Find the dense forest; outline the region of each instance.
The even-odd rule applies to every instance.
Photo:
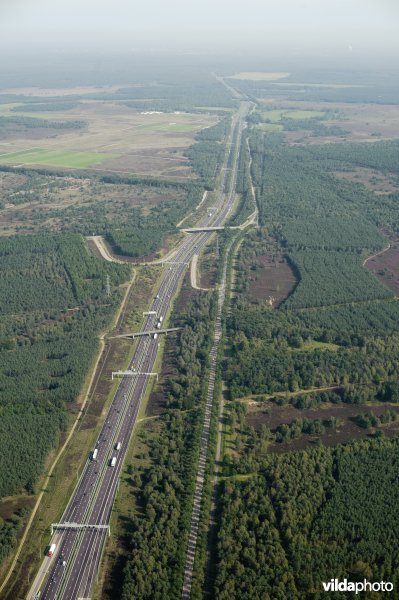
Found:
[[[367,270],[362,267],[361,258],[355,253],[317,250],[310,251],[290,251],[289,258],[299,273],[300,281],[294,292],[285,303],[286,308],[299,308],[347,303],[359,300],[364,301],[392,297],[392,292],[382,286]]]
[[[10,519],[4,520],[0,518],[0,566],[4,559],[9,555],[16,543],[16,537],[20,530],[23,524],[23,518],[25,514],[24,510],[18,510]]]
[[[397,78],[393,76],[391,69],[380,69],[371,73],[366,69],[355,69],[339,70],[332,68],[326,69],[310,68],[296,68],[294,72],[279,80],[274,81],[260,80],[246,80],[234,79],[230,82],[238,89],[251,98],[262,99],[267,98],[288,99],[302,102],[357,103],[392,104],[397,104],[398,92],[398,85]]]
[[[339,579],[379,581],[383,580],[393,582],[395,589],[399,583],[399,557],[395,533],[398,527],[398,515],[396,507],[399,497],[399,488],[391,483],[397,481],[399,474],[398,448],[399,440],[383,439],[357,442],[333,448],[321,448],[278,455],[265,453],[260,433],[253,436],[254,452],[241,462],[239,458],[229,467],[234,473],[250,473],[247,477],[228,476],[222,485],[221,507],[222,515],[219,533],[217,577],[215,584],[214,597],[239,599],[266,598],[280,599],[293,598],[324,598],[322,582],[334,577]],[[344,593],[335,597],[347,597]]]
[[[366,157],[376,165],[375,153],[377,144],[357,144],[361,149],[358,154],[351,145],[341,144],[333,151],[329,145],[322,145],[319,155],[313,147],[290,148],[283,145],[281,136],[266,136],[255,129],[250,137],[253,154],[252,168],[261,219],[277,246],[269,250],[262,234],[252,234],[243,246],[242,259],[238,261],[238,288],[243,292],[235,299],[228,323],[232,342],[231,358],[228,362],[226,376],[233,397],[256,393],[271,393],[288,390],[293,391],[322,386],[354,384],[370,386],[370,396],[378,394],[380,382],[394,380],[399,374],[399,365],[397,352],[399,308],[391,292],[377,281],[362,265],[364,257],[384,247],[386,243],[378,228],[386,212],[385,228],[393,227],[397,212],[396,206],[389,210],[389,196],[374,196],[360,185],[343,183],[331,174],[335,164],[330,152],[345,165],[357,156],[364,162]],[[249,277],[248,268],[256,268],[256,256],[269,251],[275,261],[276,250],[287,257],[299,281],[293,292],[277,311],[265,303],[254,305],[247,296],[247,284],[241,280]],[[381,144],[380,162],[391,168],[391,159],[387,147],[393,149],[395,142]]]
[[[120,62],[116,68],[112,57],[103,57],[101,69],[93,69],[92,60],[79,56],[78,63],[74,61],[67,65],[53,56],[42,56],[39,63],[15,65],[15,69],[9,69],[2,72],[3,87],[20,87],[22,79],[24,87],[70,88],[70,93],[61,96],[56,93],[47,97],[7,92],[0,94],[0,103],[9,104],[26,104],[29,110],[33,105],[50,105],[46,110],[57,110],[56,106],[90,100],[102,100],[122,103],[137,109],[171,111],[218,110],[222,112],[229,108],[234,108],[237,103],[226,88],[211,74],[211,70],[215,67],[212,56],[210,65],[205,70],[203,64],[195,64],[183,54],[171,57],[168,52],[163,57],[134,53],[119,57]],[[90,85],[103,88],[89,90]],[[83,90],[72,89],[76,86],[86,88]]]
[[[129,268],[124,265],[114,265],[88,256],[82,237],[75,235],[59,236],[29,236],[0,239],[0,388],[0,454],[2,458],[0,468],[0,496],[7,496],[24,492],[33,493],[45,459],[49,451],[58,441],[67,424],[67,404],[76,400],[97,350],[96,336],[108,323],[120,299],[118,285],[129,277]],[[10,543],[14,538],[15,522],[2,525],[0,543],[10,551]],[[107,275],[112,285],[112,296],[106,299],[105,292]]]
[[[15,106],[11,108],[11,112],[62,112],[70,110],[79,106],[79,102],[75,101],[66,101],[61,97],[57,102],[54,98],[51,102],[32,102],[26,101],[22,104]]]
[[[222,143],[228,133],[230,126],[230,119],[226,117],[214,126],[203,129],[196,135],[195,142],[185,153],[189,160],[192,167],[202,180],[204,185],[208,189],[213,189],[215,177],[223,159],[225,151],[225,147]]]
[[[59,120],[56,121],[38,118],[23,116],[0,116],[0,130],[10,130],[15,131],[22,127],[29,129],[39,128],[54,129],[81,129],[87,126],[84,121],[74,120],[61,121]]]
[[[397,141],[292,146],[285,145],[282,133],[264,133],[255,123],[249,134],[252,158],[252,170],[262,229],[247,235],[236,260],[235,292],[227,319],[229,341],[225,370],[230,396],[226,413],[227,431],[220,497],[220,524],[217,543],[217,564],[213,592],[214,598],[269,598],[324,598],[322,583],[332,578],[399,582],[399,558],[393,533],[397,527],[398,438],[384,437],[384,428],[398,419],[392,404],[399,402],[399,308],[396,298],[363,267],[364,258],[388,246],[381,231],[395,237],[399,230],[397,194],[377,195],[362,185],[340,179],[334,173],[365,167],[396,176]],[[250,297],[249,277],[265,278],[281,265],[282,258],[289,263],[298,283],[276,310],[266,301]],[[270,427],[265,416],[256,430],[247,423],[247,402],[236,400],[253,395],[277,409],[290,403],[297,409],[308,409],[306,415]],[[329,413],[329,408],[341,403],[361,405],[351,420],[368,439],[326,448],[320,439],[326,431],[339,430],[342,421]],[[313,449],[289,451],[293,440],[301,440],[303,436],[313,436]],[[389,403],[377,416],[367,403]],[[322,404],[324,416],[308,417]],[[267,257],[268,271],[262,271],[259,259]]]
[[[105,235],[117,253],[134,257],[145,256],[160,249],[165,243],[166,237],[177,232],[176,224],[199,203],[203,189],[199,186],[193,187],[187,191],[183,188],[176,186],[176,197],[178,193],[182,198],[163,202],[152,208],[145,217],[140,209],[130,209],[128,221],[114,226],[105,226]]]
[[[370,396],[378,393],[380,383],[387,380],[396,380],[399,371],[398,334],[390,335],[385,338],[360,338],[357,346],[333,348],[312,346],[301,349],[304,339],[301,335],[281,330],[276,336],[269,339],[253,338],[249,341],[242,332],[233,338],[232,357],[228,364],[226,375],[233,399],[253,393],[268,393],[304,390],[317,387],[351,384],[361,385],[370,385]]]

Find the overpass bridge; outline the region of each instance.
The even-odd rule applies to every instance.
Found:
[[[218,231],[228,229],[240,229],[240,226],[206,226],[202,227],[184,228],[183,228],[179,230],[185,233],[192,233],[207,232]]]
[[[149,330],[138,332],[130,332],[122,334],[111,336],[107,336],[107,339],[128,338],[132,338],[151,335],[158,334],[166,334],[172,332],[179,331],[182,327],[175,327],[173,328],[157,329]]]

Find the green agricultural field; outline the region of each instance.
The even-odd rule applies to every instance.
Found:
[[[44,150],[39,148],[35,148],[28,151],[22,151],[4,154],[0,155],[0,163],[5,164],[23,164],[46,165],[70,168],[85,168],[102,162],[108,159],[117,157],[119,155],[115,154],[88,152],[78,152],[66,151]]]
[[[287,72],[240,72],[228,78],[233,79],[255,81],[271,81],[285,78],[291,74]]]

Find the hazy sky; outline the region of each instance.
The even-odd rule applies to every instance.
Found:
[[[341,45],[351,51],[367,47],[372,49],[386,46],[399,51],[399,3],[395,0],[168,0],[0,0],[0,42],[16,50],[22,46],[34,48],[44,43],[54,44],[57,48],[63,45],[83,45],[88,48],[121,45],[135,47],[145,44],[205,48],[219,45],[231,47],[235,43],[240,47],[257,44],[278,44],[307,47],[320,44]]]

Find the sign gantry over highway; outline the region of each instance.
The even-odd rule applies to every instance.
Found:
[[[110,536],[110,525],[103,524],[81,523],[66,522],[64,523],[51,523],[51,534],[52,536],[55,529],[87,529],[108,530],[108,536]]]
[[[158,373],[150,372],[140,372],[129,370],[125,370],[127,371],[120,371],[112,372],[112,380],[116,377],[133,376],[137,375],[138,376],[156,376],[158,382]]]

